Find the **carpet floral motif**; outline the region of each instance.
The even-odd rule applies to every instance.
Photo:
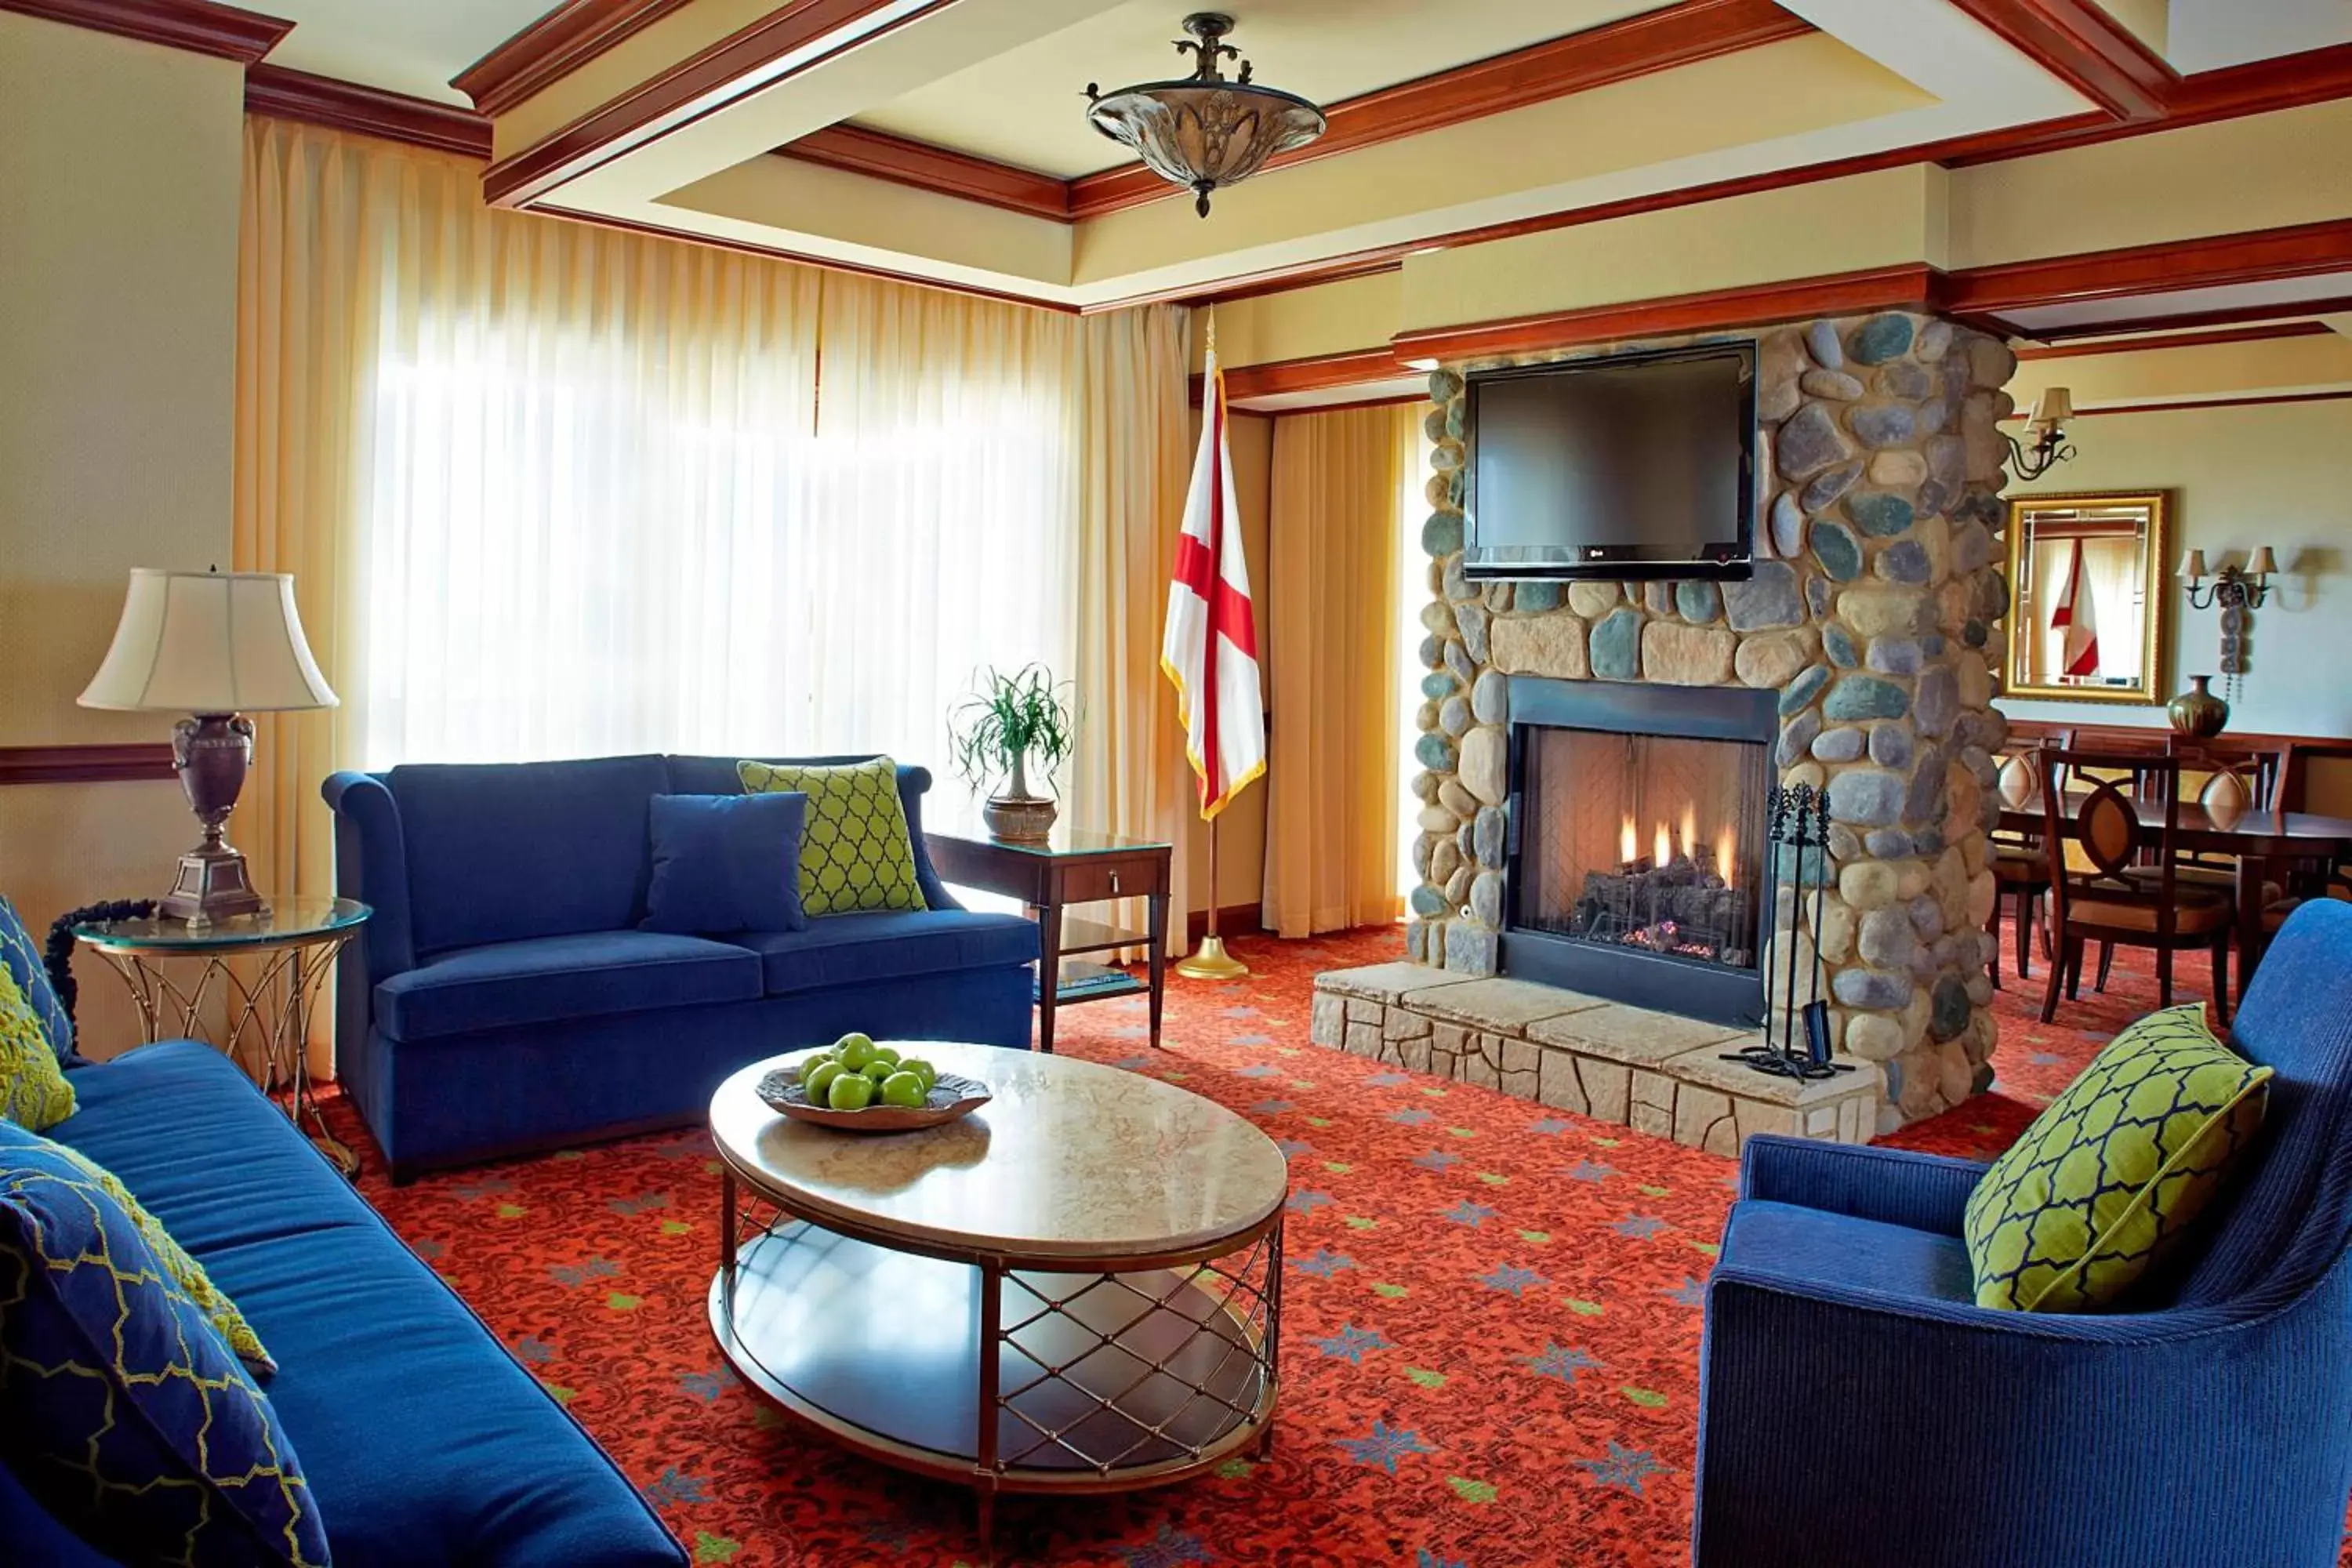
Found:
[[[1291,1163],[1281,1404],[1274,1451],[1180,1487],[1078,1504],[1012,1498],[1000,1509],[999,1563],[1096,1568],[1181,1568],[1193,1564],[1396,1565],[1400,1568],[1660,1568],[1686,1562],[1704,1284],[1736,1182],[1735,1163],[1479,1089],[1398,1071],[1307,1042],[1315,973],[1401,957],[1402,934],[1383,928],[1301,942],[1238,942],[1256,973],[1232,986],[1171,981],[1165,1052],[1149,1050],[1140,1000],[1093,1004],[1061,1016],[1060,1049],[1182,1085],[1244,1113],[1276,1140]],[[981,1563],[969,1494],[855,1459],[795,1429],[740,1385],[713,1348],[703,1305],[717,1251],[719,1171],[705,1136],[682,1131],[390,1186],[373,1160],[362,1188],[398,1229],[619,1461],[699,1563],[950,1567]],[[2156,1005],[2150,978],[2120,953],[2111,990],[2038,1024],[2039,989],[2006,977],[1996,1090],[1886,1142],[1979,1159],[1999,1152],[2122,1024]]]

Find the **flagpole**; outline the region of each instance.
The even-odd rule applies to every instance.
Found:
[[[1227,951],[1219,931],[1219,818],[1209,818],[1209,893],[1205,931],[1197,952],[1176,965],[1177,973],[1186,978],[1225,981],[1246,977],[1252,973],[1247,964],[1233,957]]]

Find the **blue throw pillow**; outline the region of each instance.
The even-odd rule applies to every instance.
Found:
[[[62,1063],[73,1058],[73,1025],[53,986],[42,958],[41,944],[35,941],[15,907],[5,896],[0,896],[0,959],[40,1021],[51,1048]]]
[[[19,1480],[56,1518],[104,1554],[128,1566],[265,1564],[277,1568],[323,1568],[329,1558],[324,1531],[299,1464],[271,1405],[198,1307],[149,1247],[135,1222],[89,1170],[47,1139],[0,1121],[0,1454]]]
[[[644,929],[676,934],[799,931],[806,926],[800,893],[800,852],[807,795],[799,792],[741,795],[657,795],[650,802],[652,874]]]

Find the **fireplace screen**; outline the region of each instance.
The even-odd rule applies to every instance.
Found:
[[[1768,781],[1766,746],[1751,742],[1645,735],[1568,728],[1528,727],[1523,741],[1516,919],[1517,926],[1594,944],[1630,947],[1709,965],[1754,969]]]

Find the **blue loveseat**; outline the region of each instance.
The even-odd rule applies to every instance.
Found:
[[[570,1417],[227,1058],[203,1043],[172,1040],[73,1071],[79,1110],[47,1133],[114,1172],[237,1303],[280,1367],[264,1385],[307,1475],[337,1568],[683,1568],[688,1560],[631,1484]],[[0,1563],[57,1568],[108,1568],[109,1561],[64,1531],[0,1466]]]
[[[725,1076],[758,1058],[862,1030],[881,1038],[950,1039],[1025,1048],[1030,1041],[1037,926],[1021,917],[964,910],[942,887],[924,848],[919,813],[929,772],[902,766],[898,775],[928,910],[813,918],[803,931],[684,937],[640,930],[649,880],[648,803],[657,794],[740,794],[734,758],[646,755],[522,764],[416,765],[331,776],[322,793],[336,815],[337,889],[376,911],[338,969],[338,1076],[402,1181],[425,1169],[697,1121]]]
[[[1706,1305],[1694,1549],[1696,1568],[1984,1568],[1985,1564],[2059,1563],[2079,1568],[2335,1568],[2352,1482],[2352,904],[2316,900],[2292,915],[2256,974],[2231,1030],[2237,1049],[2274,1070],[2264,1128],[2235,1178],[2135,1311],[2074,1317],[1977,1308],[1960,1220],[1983,1166],[1956,1160],[1761,1137],[1751,1140]]]

